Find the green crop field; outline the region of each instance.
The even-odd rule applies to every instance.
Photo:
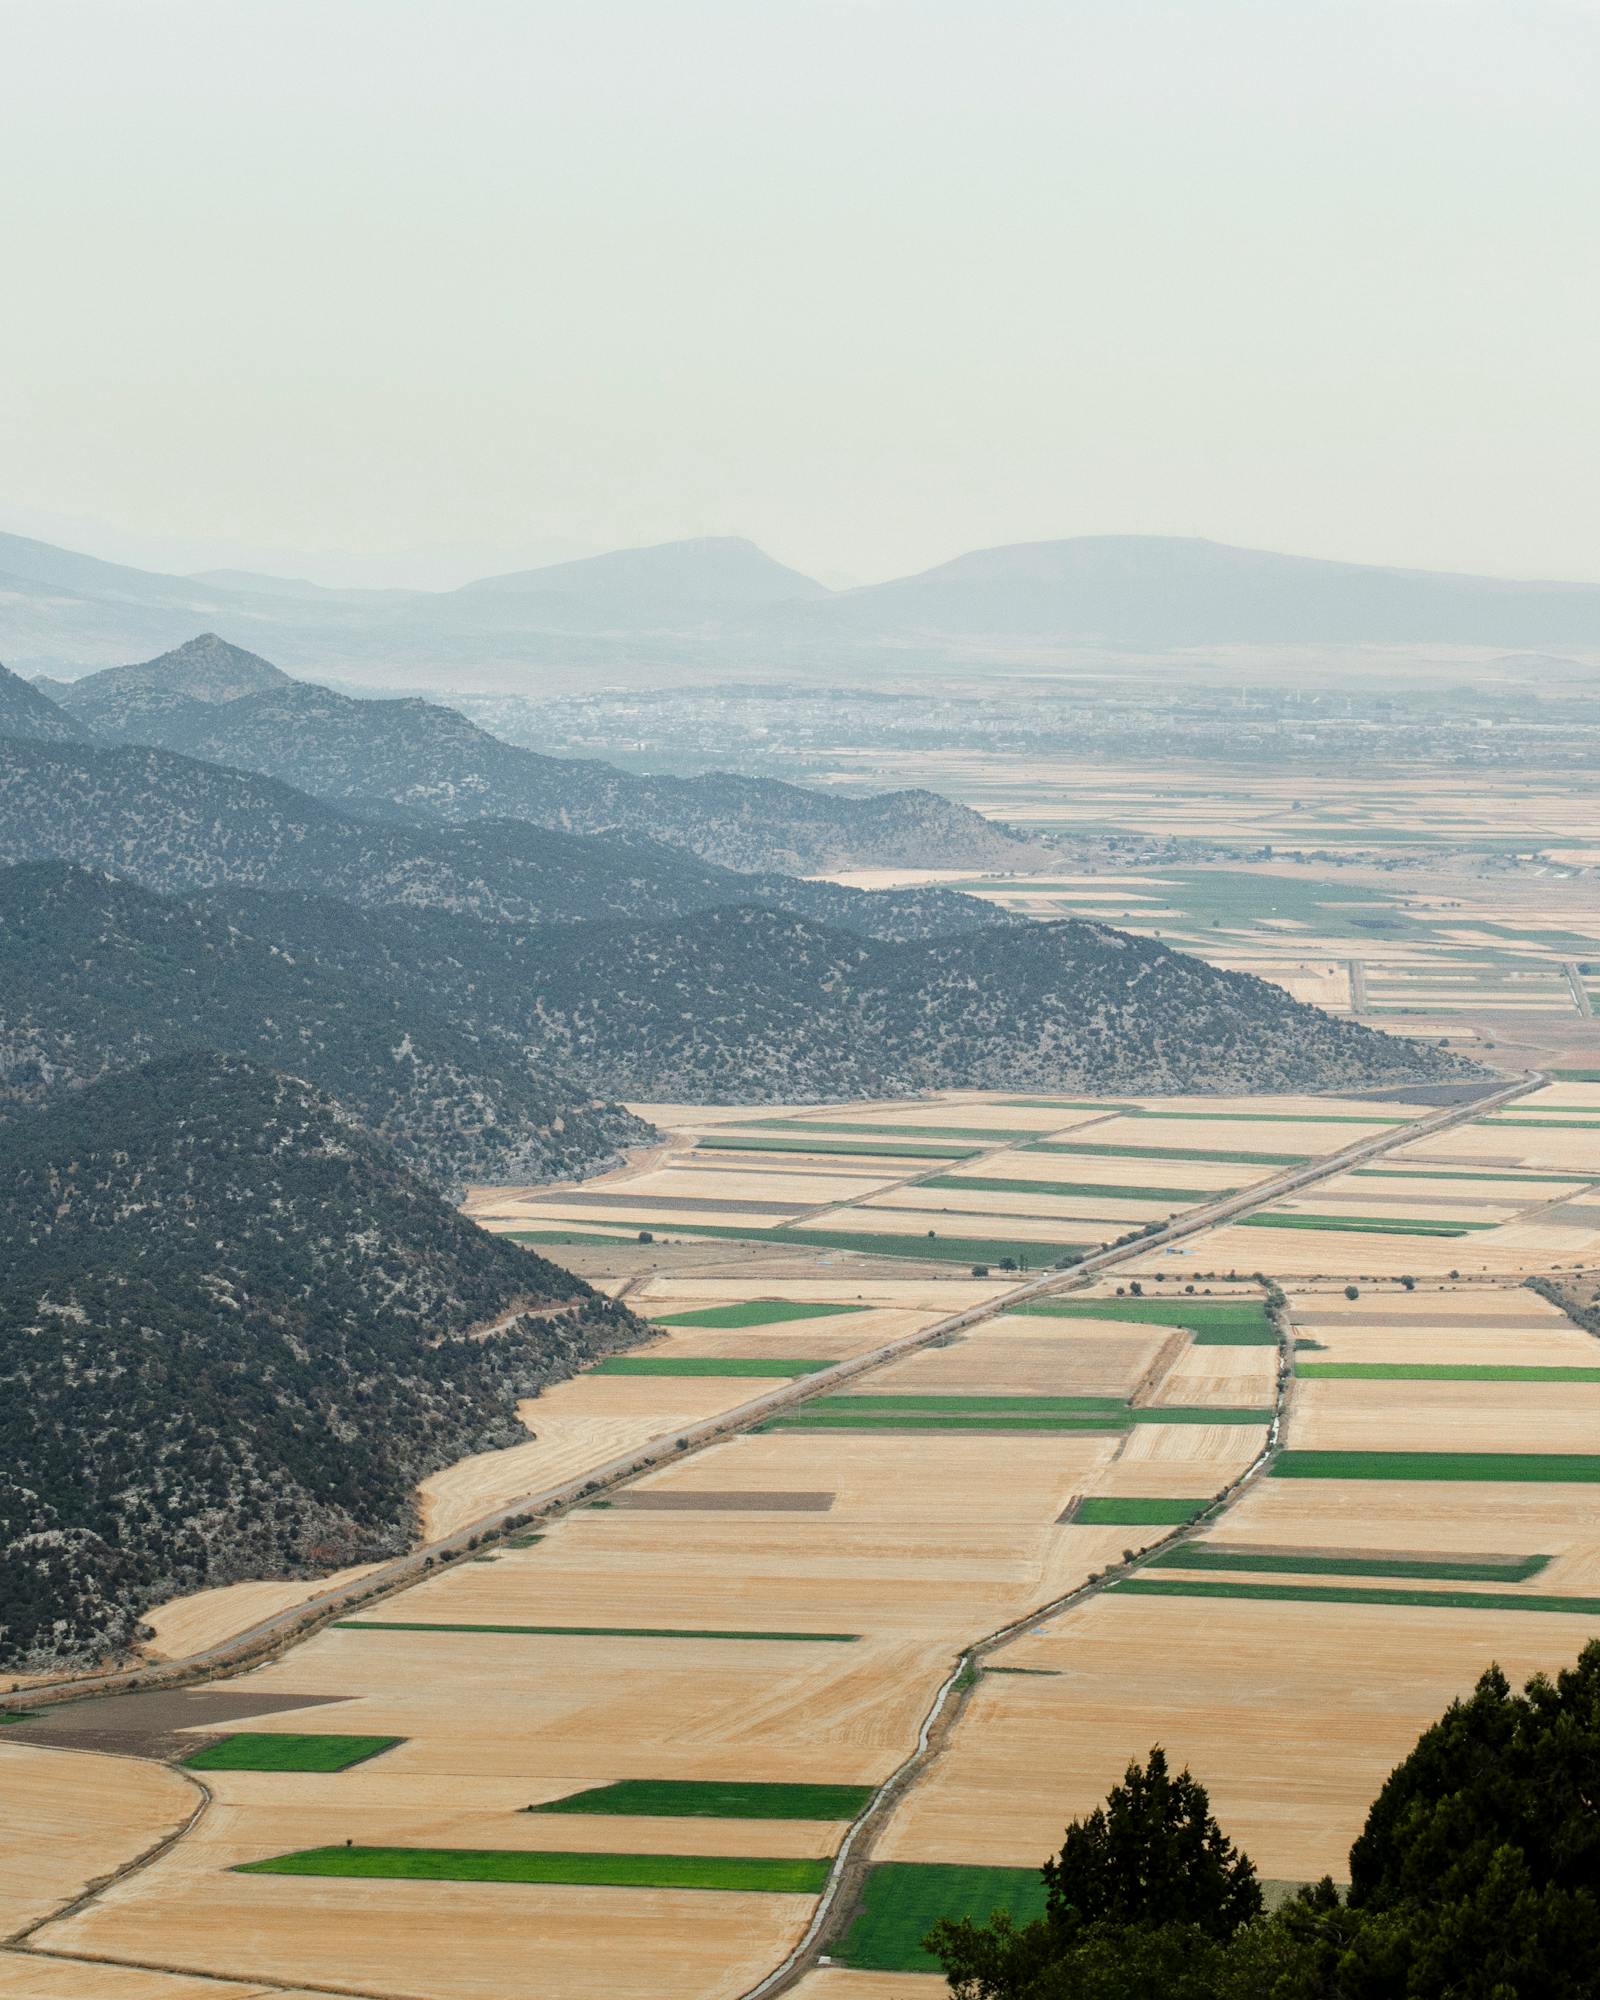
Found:
[[[825,1886],[830,1864],[826,1859],[744,1856],[713,1856],[404,1847],[329,1846],[298,1851],[238,1865],[236,1872],[288,1875],[767,1892],[815,1896]]]
[[[1136,1424],[1247,1425],[1270,1425],[1274,1412],[1269,1408],[1211,1407],[1203,1406],[1142,1406],[1129,1410],[1129,1420]]]
[[[1600,1068],[1580,1068],[1554,1068],[1550,1073],[1556,1080],[1594,1083],[1600,1083]]]
[[[1031,1300],[1009,1309],[1013,1312],[1051,1317],[1111,1320],[1182,1328],[1193,1333],[1196,1345],[1278,1345],[1278,1333],[1264,1304],[1254,1299],[1208,1301],[1176,1296],[1169,1298]]]
[[[496,1635],[818,1643],[854,1643],[860,1635],[850,1633],[674,1628],[628,1628],[608,1626],[556,1625],[531,1625],[361,1620],[336,1621],[334,1629],[368,1632],[469,1633]]]
[[[1477,1481],[1493,1483],[1600,1483],[1600,1455],[1551,1453],[1351,1451],[1288,1450],[1281,1453],[1270,1469],[1273,1477],[1423,1481]]]
[[[865,1305],[846,1303],[822,1303],[773,1299],[748,1301],[708,1307],[687,1312],[663,1316],[653,1322],[661,1326],[687,1328],[734,1329],[861,1312],[868,1309]]]
[[[803,1407],[834,1412],[857,1411],[876,1414],[891,1412],[923,1412],[945,1414],[995,1413],[1012,1415],[1081,1413],[1089,1412],[1124,1416],[1129,1408],[1125,1397],[1076,1395],[891,1393],[874,1395],[844,1393],[814,1397]]]
[[[1129,1200],[1183,1205],[1217,1199],[1238,1190],[1231,1188],[1203,1190],[1077,1182],[1063,1182],[980,1176],[934,1175],[917,1182],[919,1187],[963,1191],[1034,1194],[1076,1198]]]
[[[1246,1571],[1264,1574],[1322,1575],[1465,1582],[1523,1582],[1547,1567],[1551,1557],[1536,1555],[1499,1562],[1444,1559],[1430,1561],[1384,1556],[1330,1556],[1313,1554],[1263,1554],[1202,1542],[1189,1542],[1152,1557],[1146,1567],[1217,1571]]]
[[[181,1760],[185,1768],[197,1770],[331,1773],[341,1771],[375,1756],[405,1739],[396,1736],[239,1732],[200,1748]]]
[[[832,1953],[833,1962],[856,1969],[937,1973],[937,1962],[922,1949],[922,1939],[940,1918],[987,1920],[994,1911],[1004,1908],[1020,1925],[1043,1915],[1046,1896],[1040,1869],[973,1865],[891,1862],[872,1866],[865,1880],[860,1911],[845,1936]]]
[[[903,1140],[889,1139],[879,1143],[832,1138],[805,1140],[782,1136],[740,1138],[731,1136],[701,1137],[696,1141],[696,1150],[727,1150],[745,1152],[799,1151],[824,1155],[862,1155],[893,1158],[905,1157],[938,1159],[974,1157],[982,1148],[944,1142],[921,1144]]]
[[[996,1265],[1009,1257],[1020,1267],[1040,1268],[1093,1247],[1080,1241],[1015,1240],[937,1235],[880,1235],[875,1233],[793,1227],[771,1232],[772,1240],[866,1253]]]
[[[1452,1238],[1495,1227],[1497,1223],[1482,1221],[1338,1216],[1269,1211],[1236,1218],[1239,1226],[1313,1231],[1438,1238]]]
[[[1072,1515],[1072,1524],[1090,1526],[1127,1526],[1182,1525],[1192,1520],[1212,1503],[1206,1498],[1166,1498],[1125,1496],[1085,1497],[1078,1504]]]
[[[600,1375],[706,1377],[793,1377],[821,1371],[838,1365],[836,1361],[823,1359],[802,1359],[779,1357],[675,1357],[642,1355],[605,1357],[591,1372]]]
[[[598,1786],[526,1808],[534,1814],[587,1814],[650,1817],[702,1817],[768,1820],[852,1820],[866,1807],[875,1790],[871,1785],[732,1781],[690,1781],[634,1779]]]
[[[1075,1143],[1064,1141],[1035,1141],[1018,1149],[1029,1152],[1086,1156],[1212,1162],[1230,1165],[1242,1164],[1288,1166],[1308,1164],[1314,1156],[1251,1151],[1198,1149],[1099,1143]]]
[[[1111,1592],[1177,1596],[1226,1597],[1265,1601],[1321,1602],[1358,1605],[1562,1613],[1600,1617],[1600,1597],[1552,1596],[1489,1591],[1432,1591],[1305,1584],[1268,1584],[1204,1578],[1159,1578],[1140,1575],[1109,1585]]]
[[[1008,1414],[982,1411],[962,1412],[888,1411],[882,1414],[869,1411],[814,1411],[811,1406],[803,1406],[758,1426],[761,1433],[789,1430],[850,1430],[920,1432],[1003,1432],[1040,1433],[1120,1431],[1126,1427],[1125,1417],[1096,1414]]]
[[[1350,1363],[1297,1362],[1296,1371],[1300,1376],[1339,1379],[1600,1383],[1600,1367],[1478,1364]]]

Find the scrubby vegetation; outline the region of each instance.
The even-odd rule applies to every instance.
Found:
[[[129,1643],[143,1607],[164,1597],[249,1576],[306,1573],[399,1552],[412,1537],[415,1481],[466,1452],[526,1439],[514,1403],[587,1356],[643,1338],[643,1325],[566,1272],[472,1226],[408,1173],[393,1153],[308,1085],[230,1058],[182,1058],[113,1076],[0,1127],[0,1560],[6,1577],[0,1662],[25,1667],[93,1656]]]
[[[733,869],[812,873],[863,865],[1025,867],[1034,849],[980,814],[925,789],[856,798],[722,771],[686,778],[637,775],[594,760],[549,757],[490,736],[456,711],[419,699],[359,700],[295,680],[209,635],[139,668],[109,670],[61,689],[69,713],[109,740],[158,746],[271,775],[319,797],[356,801],[383,798],[454,821],[496,816],[577,833],[605,833],[668,843]],[[228,654],[252,665],[228,673]],[[172,689],[165,700],[152,700],[153,687]]]
[[[0,869],[0,1116],[121,1068],[185,1052],[217,1050],[247,1056],[306,1078],[331,1096],[435,1183],[453,1193],[467,1181],[536,1181],[599,1170],[651,1136],[651,1129],[616,1103],[529,1061],[516,1034],[493,1023],[467,1025],[401,980],[325,963],[314,950],[258,939],[225,912],[163,898],[104,873],[51,862]]]
[[[1206,1792],[1185,1772],[1172,1777],[1158,1748],[1085,1820],[1069,1826],[1063,1848],[1041,1871],[1045,1911],[1029,1923],[1001,1911],[985,1923],[962,1917],[937,1923],[927,1939],[959,2000],[1304,2000],[1590,2000],[1600,1988],[1600,1818],[1593,1789],[1600,1766],[1600,1643],[1590,1643],[1573,1668],[1515,1693],[1498,1667],[1485,1672],[1471,1696],[1453,1704],[1385,1783],[1351,1852],[1348,1894],[1325,1878],[1267,1916],[1252,1864],[1235,1849],[1212,1817]]]

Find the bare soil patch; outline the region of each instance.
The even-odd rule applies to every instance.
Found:
[[[6,1742],[105,1752],[164,1761],[197,1748],[199,1738],[179,1732],[222,1728],[239,1720],[344,1702],[350,1696],[333,1694],[261,1694],[221,1687],[213,1689],[139,1692],[67,1703],[42,1713],[39,1718],[9,1726]]]

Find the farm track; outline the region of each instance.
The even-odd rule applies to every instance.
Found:
[[[176,1687],[226,1676],[263,1663],[355,1608],[394,1595],[481,1548],[485,1542],[561,1515],[582,1502],[823,1394],[859,1376],[1037,1298],[1079,1288],[1108,1269],[1227,1222],[1405,1145],[1464,1124],[1545,1085],[1549,1078],[1535,1071],[1463,1105],[1452,1105],[1185,1213],[1177,1220],[1127,1243],[1087,1254],[1072,1270],[1042,1272],[982,1303],[692,1424],[562,1482],[493,1510],[437,1541],[420,1545],[339,1589],[298,1603],[203,1649],[174,1659],[90,1675],[36,1683],[6,1699],[9,1712],[31,1712],[87,1696]]]
[[[675,1432],[568,1481],[495,1510],[438,1541],[415,1549],[350,1585],[287,1609],[190,1656],[97,1675],[38,1684],[7,1698],[11,1712],[34,1712],[89,1696],[178,1687],[228,1676],[273,1659],[359,1605],[396,1594],[498,1537],[563,1514],[584,1501],[834,1389],[843,1383],[1000,1315],[1026,1301],[1080,1288],[1108,1269],[1223,1223],[1412,1142],[1466,1123],[1543,1086],[1550,1079],[1534,1072],[1465,1105],[1453,1105],[1188,1212],[1178,1220],[1128,1243],[1089,1254],[1069,1272],[1042,1272],[994,1298]],[[784,1961],[740,1998],[765,2000],[789,1990],[818,1960],[852,1913],[878,1836],[897,1805],[939,1755],[961,1714],[976,1664],[1038,1622],[1098,1594],[1115,1571],[1016,1617],[964,1649],[934,1695],[911,1752],[846,1831],[808,1928]],[[43,1957],[74,1957],[23,1942],[34,1933],[91,1903],[107,1890],[153,1864],[182,1840],[206,1809],[209,1794],[184,1825],[20,1934],[8,1947]],[[1145,1552],[1173,1546],[1215,1519],[1264,1471],[1277,1449],[1289,1378],[1286,1347],[1280,1354],[1273,1414],[1263,1451],[1196,1520],[1175,1529]],[[226,1978],[270,1991],[321,1991],[355,2000],[403,2000],[347,1987],[292,1985],[261,1975],[231,1973]]]
[[[776,2000],[819,1966],[856,1913],[875,1845],[896,1807],[940,1757],[961,1717],[981,1662],[1040,1622],[1096,1598],[1131,1567],[1142,1567],[1153,1555],[1179,1545],[1216,1523],[1265,1473],[1278,1453],[1292,1380],[1293,1326],[1286,1313],[1282,1321],[1272,1414],[1262,1451],[1198,1515],[1142,1548],[1135,1565],[1115,1564],[1097,1577],[1033,1608],[966,1647],[937,1691],[911,1755],[891,1774],[846,1832],[810,1924],[788,1956],[738,2000]],[[1474,1118],[1543,1085],[1542,1073],[1462,1107],[1455,1107],[1317,1163],[1314,1174],[1301,1170],[1250,1191],[1249,1199],[1216,1205],[1229,1212],[1200,1221],[1197,1214],[1136,1246],[1125,1246],[1124,1255],[1178,1234],[1186,1226],[1205,1227],[1283,1194],[1316,1179],[1327,1178],[1404,1144]],[[1150,1394],[1170,1353],[1164,1348],[1144,1377],[1143,1390]]]

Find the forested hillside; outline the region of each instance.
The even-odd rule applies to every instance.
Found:
[[[747,871],[814,873],[861,865],[1016,867],[1029,865],[1038,850],[966,807],[922,789],[855,798],[722,772],[687,778],[636,776],[600,762],[549,757],[500,741],[450,709],[421,700],[358,700],[284,676],[266,662],[208,635],[144,665],[105,671],[56,690],[66,709],[107,740],[156,746],[273,776],[315,796],[337,801],[391,800],[455,821],[497,816],[570,832],[615,834],[682,847],[720,866]]]
[[[81,740],[87,733],[78,723],[60,709],[42,692],[0,664],[0,737],[8,736],[58,741]]]
[[[896,945],[752,907],[713,910],[664,923],[527,927],[399,906],[355,913],[322,899],[219,892],[207,905],[256,938],[364,982],[415,995],[442,1014],[471,1011],[481,1030],[509,1034],[539,1062],[608,1095],[666,1100],[787,1101],[956,1087],[1127,1091],[1343,1088],[1474,1075],[1473,1066],[1435,1045],[1378,1034],[1292,1000],[1279,988],[1105,926],[1087,923],[1031,924]]]
[[[404,1549],[414,1529],[412,1489],[420,1477],[465,1453],[525,1439],[513,1406],[581,1358],[642,1337],[628,1313],[555,1266],[464,1221],[350,1118],[308,1085],[235,1059],[182,1057],[69,1093],[0,1127],[0,1562],[6,1581],[0,1664],[14,1668],[89,1656],[126,1644],[145,1605],[206,1585],[377,1558]]]
[[[395,1148],[411,1167],[448,1193],[482,1180],[534,1181],[596,1171],[651,1135],[649,1127],[592,1091],[528,1062],[520,1032],[472,1015],[465,992],[432,997],[416,979],[388,979],[382,963],[346,970],[304,941],[258,940],[222,913],[171,901],[103,873],[51,862],[0,869],[0,1115],[42,1100],[53,1087],[91,1083],[106,1072],[193,1049],[242,1054],[310,1080]]]
[[[0,864],[54,858],[112,870],[158,890],[179,894],[223,884],[320,894],[363,906],[398,904],[443,909],[523,924],[611,917],[651,919],[735,903],[761,903],[823,922],[904,938],[993,925],[998,913],[971,897],[935,888],[873,894],[785,876],[738,874],[661,844],[594,839],[508,820],[481,820],[452,828],[389,808],[380,818],[345,812],[276,781],[157,750],[51,744],[0,738]]]

